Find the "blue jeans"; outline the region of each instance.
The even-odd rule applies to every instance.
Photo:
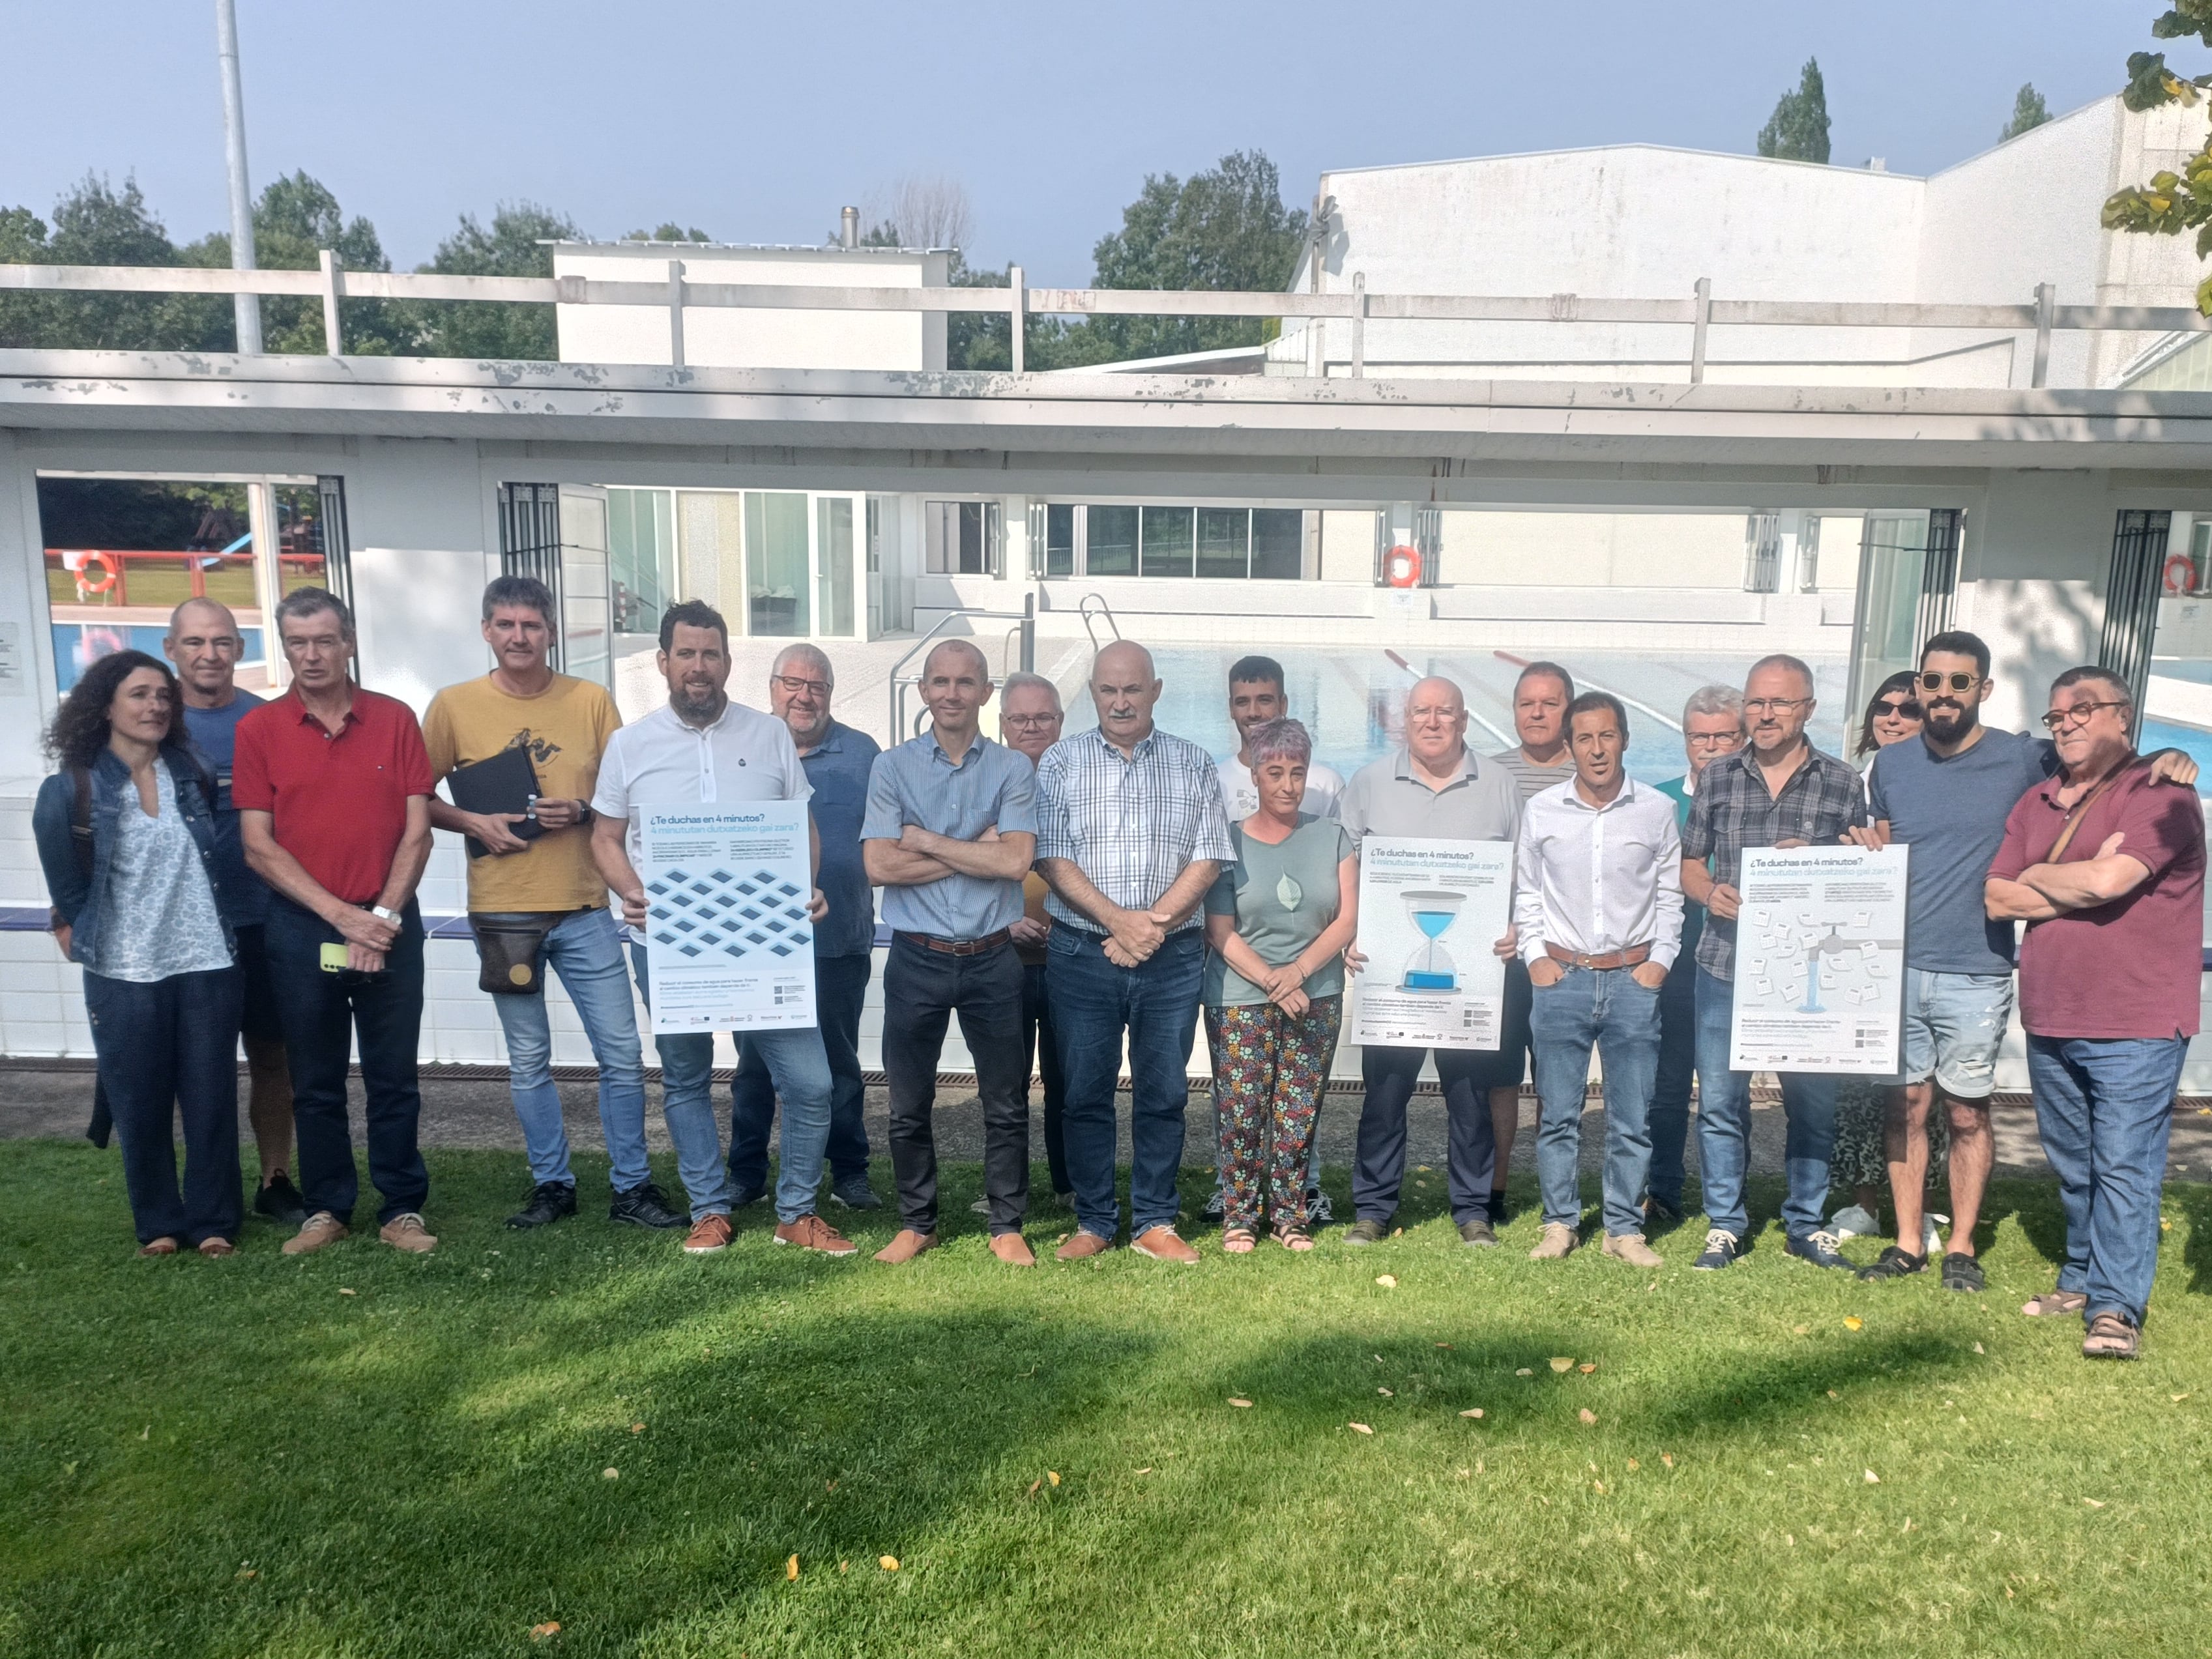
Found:
[[[142,1244],[166,1236],[193,1248],[210,1237],[236,1243],[244,1218],[239,1164],[236,1048],[241,1012],[242,975],[232,968],[179,975],[152,982],[125,981],[85,972],[82,989],[97,1054],[99,1082],[112,1112],[137,1237]],[[187,1162],[180,1195],[175,1153],[175,1125],[181,1115]]]
[[[651,1180],[645,1141],[645,1096],[640,1041],[620,931],[610,910],[604,907],[575,912],[554,927],[545,938],[545,964],[559,976],[583,1025],[599,1066],[599,1108],[615,1192],[629,1192]],[[551,1037],[543,988],[536,994],[493,995],[508,1050],[511,1097],[521,1127],[533,1182],[574,1184],[560,1097],[550,1073]]]
[[[745,1042],[757,1046],[783,1104],[781,1159],[775,1193],[779,1222],[793,1223],[815,1212],[830,1121],[831,1080],[820,1034],[814,1027],[746,1033]],[[654,1039],[663,1071],[664,1115],[695,1218],[730,1212],[735,1191],[722,1152],[712,1098],[713,1037],[708,1033],[656,1034]],[[645,946],[632,940],[629,949],[640,993],[650,1001],[649,972]]]
[[[1744,1239],[1749,1231],[1744,1189],[1749,1156],[1751,1073],[1730,1070],[1733,986],[1700,967],[1696,969],[1697,1066],[1700,1085],[1699,1146],[1704,1205],[1711,1225]],[[1788,1191],[1781,1215],[1787,1236],[1798,1239],[1820,1230],[1830,1186],[1829,1162],[1834,1139],[1838,1079],[1832,1075],[1784,1073],[1779,1075],[1787,1122],[1785,1152]]]
[[[1640,1206],[1650,1158],[1648,1113],[1659,1050],[1659,992],[1639,985],[1626,967],[1601,971],[1570,967],[1557,984],[1534,989],[1530,1018],[1540,1111],[1535,1160],[1547,1224],[1579,1224],[1578,1153],[1591,1051],[1595,1044],[1601,1060],[1606,1126],[1601,1211],[1606,1232],[1616,1237],[1644,1231]]]
[[[2086,1293],[2085,1320],[2114,1312],[2141,1326],[2152,1286],[2160,1239],[2160,1206],[2174,1098],[2187,1046],[2187,1039],[2063,1039],[2029,1035],[2027,1051],[2040,1139],[2058,1180],[2067,1224],[2066,1258],[2058,1279],[2059,1289]]]
[[[1062,1136],[1081,1230],[1110,1240],[1117,1235],[1115,1099],[1125,1031],[1132,1081],[1130,1204],[1133,1237],[1176,1222],[1178,1210],[1176,1181],[1183,1145],[1188,1089],[1187,1066],[1196,1030],[1203,956],[1201,931],[1193,927],[1171,933],[1152,956],[1132,969],[1117,967],[1103,956],[1103,936],[1056,925],[1048,938],[1048,987],[1066,1090]]]
[[[1651,1149],[1647,1181],[1650,1195],[1678,1214],[1682,1212],[1692,1087],[1697,1071],[1696,968],[1686,940],[1658,995],[1660,1032],[1657,1060],[1648,1121]]]
[[[872,969],[872,955],[816,959],[817,1025],[833,1083],[827,1158],[833,1183],[866,1177],[870,1151],[864,1122],[866,1090],[858,1050],[859,1027]],[[766,1187],[769,1136],[775,1114],[775,1091],[767,1063],[756,1043],[740,1040],[738,1068],[732,1080],[729,1170],[737,1192],[756,1192]]]

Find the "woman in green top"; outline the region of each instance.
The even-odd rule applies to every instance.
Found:
[[[1303,724],[1282,719],[1254,729],[1248,740],[1259,809],[1231,830],[1237,861],[1222,872],[1206,901],[1208,955],[1203,990],[1213,1065],[1220,1176],[1224,1200],[1224,1249],[1238,1255],[1254,1249],[1264,1204],[1277,1240],[1293,1251],[1311,1249],[1304,1179],[1316,1110],[1340,1022],[1344,951],[1357,932],[1358,863],[1351,839],[1339,823],[1300,812],[1312,747]]]

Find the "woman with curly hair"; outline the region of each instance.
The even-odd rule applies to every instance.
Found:
[[[52,902],[52,927],[64,953],[80,964],[102,1090],[114,1120],[141,1256],[173,1255],[187,1242],[209,1258],[232,1255],[243,1216],[237,1127],[236,1057],[242,993],[230,928],[219,910],[210,783],[186,738],[177,684],[167,665],[143,653],[124,650],[94,662],[62,703],[46,741],[59,769],[42,784],[33,807],[33,830]],[[180,1108],[187,1159],[180,1194],[173,1131]]]

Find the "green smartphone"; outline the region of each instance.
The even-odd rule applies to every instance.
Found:
[[[349,964],[349,946],[343,942],[324,943],[320,947],[319,967],[325,972],[337,972],[345,970]]]

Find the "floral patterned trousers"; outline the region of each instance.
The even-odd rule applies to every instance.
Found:
[[[1306,1170],[1317,1110],[1341,1017],[1341,997],[1313,1000],[1304,1015],[1291,1017],[1271,1004],[1209,1010],[1206,1022],[1213,1066],[1220,1179],[1225,1204],[1224,1227],[1257,1229],[1263,1207],[1276,1224],[1306,1224]]]

